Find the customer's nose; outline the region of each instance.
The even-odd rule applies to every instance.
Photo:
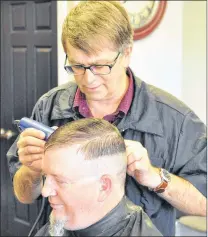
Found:
[[[42,195],[43,197],[56,196],[57,193],[56,192],[55,188],[51,179],[47,177],[46,177],[43,188],[42,189]]]

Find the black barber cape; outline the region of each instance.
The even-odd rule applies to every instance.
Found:
[[[76,237],[75,236],[79,237],[96,236],[162,236],[162,235],[153,224],[147,214],[143,211],[141,207],[134,205],[125,195],[118,205],[114,209],[98,222],[84,229],[80,230],[73,231],[65,230],[64,236]],[[35,236],[50,236],[49,231],[49,223],[48,223],[40,229]]]

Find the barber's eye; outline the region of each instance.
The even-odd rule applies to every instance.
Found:
[[[93,71],[97,72],[101,71],[101,72],[107,68],[108,70],[108,65],[107,67],[104,65],[95,65],[93,66],[92,67]]]
[[[83,68],[83,66],[81,65],[73,65],[72,68],[79,69]]]
[[[71,65],[71,70],[74,74],[75,73],[79,74],[84,72],[86,70],[81,66],[83,65],[73,65],[72,67]]]

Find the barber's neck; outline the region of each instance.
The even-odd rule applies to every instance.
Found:
[[[117,109],[123,98],[124,97],[129,86],[129,79],[127,75],[123,75],[126,79],[117,87],[117,91],[114,91],[112,95],[106,98],[104,98],[101,100],[97,100],[97,101],[86,98],[87,99],[87,103],[93,116],[94,117],[98,118],[102,118],[107,115],[110,114],[114,113]]]

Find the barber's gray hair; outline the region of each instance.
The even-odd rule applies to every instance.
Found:
[[[113,125],[106,121],[102,119],[90,118],[82,119],[76,121],[70,122],[58,128],[49,138],[45,145],[45,151],[52,148],[57,147],[65,147],[80,144],[79,152],[85,156],[85,159],[95,159],[99,157],[105,156],[109,156],[119,154],[124,154],[126,151],[124,140],[117,128]]]
[[[80,3],[71,10],[67,16],[64,22],[62,30],[62,42],[65,52],[67,51],[67,42],[75,48],[83,51],[87,54],[95,54],[100,51],[104,48],[109,48],[115,51],[123,52],[124,49],[133,43],[133,30],[129,19],[128,14],[122,4],[117,1],[80,1]]]

